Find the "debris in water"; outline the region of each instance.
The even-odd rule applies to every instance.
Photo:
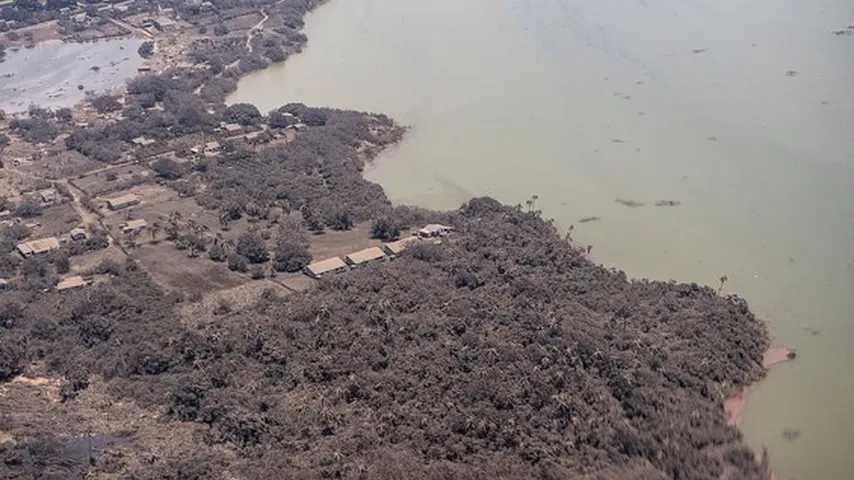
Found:
[[[786,76],[791,77],[796,77],[798,74],[799,73],[795,70],[787,70],[785,73]]]
[[[579,223],[586,223],[590,222],[597,221],[601,220],[601,217],[596,216],[593,216],[589,217],[585,217],[579,220]]]
[[[692,53],[694,54],[698,54],[706,52],[708,50],[705,48],[702,48],[698,49],[692,49]]]
[[[614,143],[625,143],[624,140],[620,139],[612,139],[611,142]]]
[[[788,441],[793,441],[797,439],[801,436],[801,434],[800,430],[792,429],[787,429],[784,429],[782,434],[784,439]]]
[[[675,207],[681,205],[681,201],[667,200],[662,200],[655,203],[655,206],[660,207]]]
[[[816,336],[820,334],[822,330],[810,327],[803,327],[804,330],[812,336]]]
[[[628,200],[619,198],[615,200],[617,203],[630,208],[634,208],[641,207],[645,205],[645,203],[639,202],[632,200]]]
[[[837,36],[848,36],[852,35],[853,32],[854,34],[854,30],[851,30],[849,26],[849,29],[842,29],[833,31],[832,33]]]
[[[706,140],[715,142],[718,141],[718,137],[716,136],[708,136]]]

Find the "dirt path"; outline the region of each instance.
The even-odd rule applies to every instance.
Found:
[[[100,224],[97,216],[86,208],[81,201],[80,196],[82,192],[74,185],[66,179],[63,179],[57,182],[63,184],[72,197],[72,206],[80,217],[82,222],[85,226],[90,228],[91,226]]]
[[[246,47],[248,52],[252,54],[253,50],[252,41],[258,31],[259,33],[263,28],[264,23],[269,19],[269,16],[263,8],[260,12],[264,18],[255,25],[248,30],[247,34]]]

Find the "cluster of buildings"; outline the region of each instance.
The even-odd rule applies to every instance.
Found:
[[[374,262],[392,259],[399,255],[412,246],[426,239],[445,236],[453,231],[453,227],[437,224],[430,224],[421,229],[417,233],[394,242],[385,243],[377,247],[370,247],[350,254],[343,257],[334,257],[309,264],[304,270],[305,274],[312,278],[317,279]]]
[[[67,235],[60,237],[53,236],[21,242],[15,247],[20,255],[26,258],[46,254],[60,249],[62,245],[71,241],[82,241],[90,238],[88,233],[83,227],[76,227],[70,231]]]

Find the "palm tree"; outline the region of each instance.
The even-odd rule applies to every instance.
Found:
[[[718,294],[720,294],[725,284],[728,280],[728,276],[726,275],[724,275],[720,277],[720,283],[718,291]]]

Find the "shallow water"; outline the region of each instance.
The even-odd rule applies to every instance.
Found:
[[[489,195],[514,204],[538,194],[537,206],[564,228],[575,224],[574,239],[593,246],[595,258],[639,276],[717,285],[722,274],[729,278],[724,290],[747,297],[754,311],[769,322],[777,342],[798,348],[798,361],[774,368],[768,379],[752,391],[743,429],[755,447],[767,446],[780,478],[836,479],[854,477],[854,376],[845,370],[854,360],[850,346],[854,335],[854,36],[831,34],[854,23],[854,3],[844,0],[792,1],[693,0],[689,1],[479,0],[335,0],[313,12],[308,21],[309,46],[302,55],[242,80],[231,102],[248,101],[267,109],[292,101],[386,113],[413,128],[403,143],[380,157],[366,175],[381,184],[395,202],[452,209],[473,195]],[[785,429],[801,431],[796,441],[783,438]],[[681,202],[675,207],[654,207],[661,199]],[[645,204],[634,208],[616,202],[617,198]],[[602,219],[579,224],[580,219],[594,216]]]
[[[21,49],[16,52],[8,50],[4,62],[0,63],[0,108],[8,112],[24,111],[32,104],[53,108],[70,107],[83,99],[87,91],[99,93],[123,85],[126,80],[135,76],[143,60],[136,52],[143,41],[133,38],[118,39],[86,43],[64,43],[60,41],[43,42],[30,49]],[[77,88],[83,84],[83,91]],[[97,72],[91,67],[98,67]]]

